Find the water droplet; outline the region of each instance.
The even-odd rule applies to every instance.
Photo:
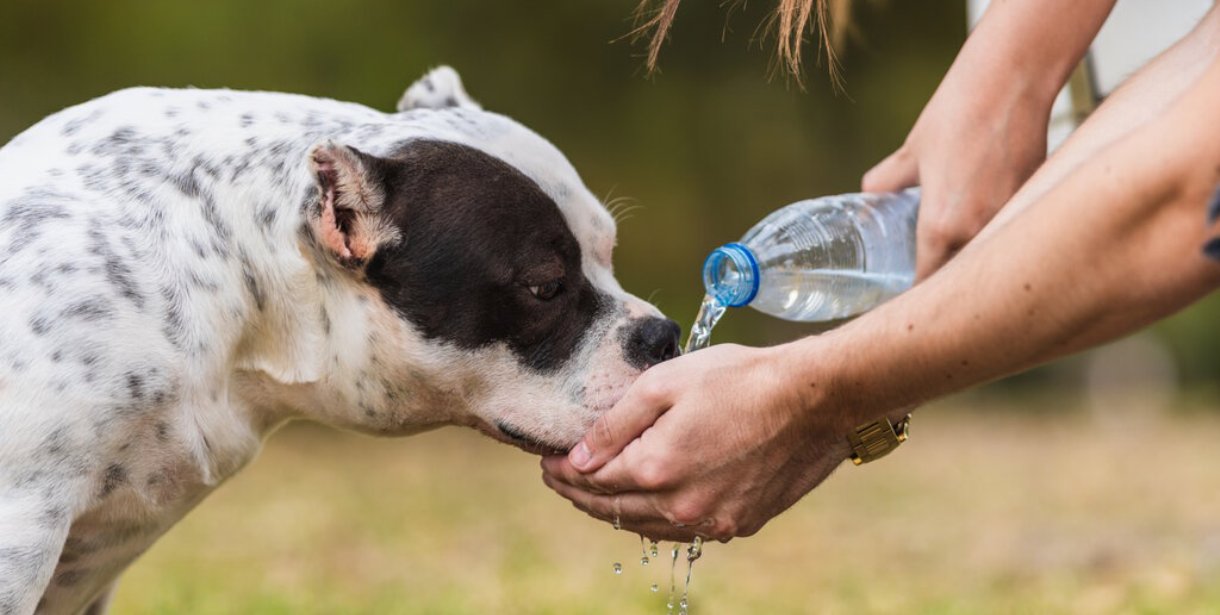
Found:
[[[641,558],[640,562],[642,566],[648,566],[650,562],[650,559],[646,556],[645,556]]]
[[[659,552],[658,548],[658,544],[656,541],[652,541],[649,548],[649,553],[651,557],[658,557]]]
[[[674,600],[676,592],[676,564],[680,551],[680,545],[676,543],[672,546],[671,555],[671,561],[670,580],[669,593],[667,601],[668,612],[672,614],[674,607]]]
[[[650,591],[654,593],[658,592],[659,590],[658,584],[653,583],[650,587]]]
[[[612,525],[615,530],[621,530],[621,520],[619,516],[615,514]]]
[[[687,559],[692,562],[700,558],[702,553],[703,542],[701,537],[697,537],[688,545],[687,552]]]
[[[621,575],[622,571],[622,567],[621,563],[617,562],[616,561],[613,565],[614,574],[619,575]]]

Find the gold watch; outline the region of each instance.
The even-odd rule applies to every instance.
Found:
[[[908,439],[911,414],[907,415],[895,424],[891,424],[887,417],[883,417],[857,427],[848,434],[848,438],[852,451],[850,458],[855,465],[861,465],[883,457],[891,452]]]

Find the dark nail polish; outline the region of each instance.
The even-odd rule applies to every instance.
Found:
[[[1202,249],[1205,256],[1215,260],[1220,261],[1220,236],[1212,239],[1205,243]]]

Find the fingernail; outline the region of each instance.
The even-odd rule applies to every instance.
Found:
[[[569,454],[569,462],[578,469],[581,469],[588,465],[592,458],[592,453],[585,442],[581,441]]]

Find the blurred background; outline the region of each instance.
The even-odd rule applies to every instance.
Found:
[[[758,26],[774,3],[685,2],[654,77],[643,71],[643,48],[619,39],[630,30],[634,0],[559,1],[221,0],[199,3],[152,0],[7,0],[0,4],[0,143],[52,111],[132,85],[279,90],[349,100],[389,111],[405,87],[432,65],[451,63],[486,108],[512,116],[552,140],[568,156],[596,195],[630,198],[634,209],[620,224],[615,266],[621,283],[688,327],[702,295],[697,270],[708,249],[739,236],[767,212],[801,198],[855,190],[864,171],[900,144],[967,34],[963,1],[857,2],[854,35],[843,51],[844,90],[835,92],[812,50],[803,89],[772,72],[770,43],[760,44]],[[941,613],[1064,612],[1215,612],[1220,609],[1220,420],[1216,371],[1220,361],[1220,301],[1212,298],[1148,331],[1093,352],[939,402],[918,417],[914,440],[898,455],[863,469],[846,469],[754,538],[709,547],[695,569],[692,600],[695,613],[918,612]],[[403,441],[378,441],[310,426],[291,426],[270,441],[265,454],[154,547],[126,576],[115,606],[118,613],[659,613],[665,611],[666,564],[639,566],[639,540],[583,517],[541,486],[535,459],[461,430],[444,430]],[[746,311],[733,312],[716,331],[715,341],[766,345],[818,332]]]

